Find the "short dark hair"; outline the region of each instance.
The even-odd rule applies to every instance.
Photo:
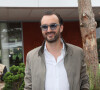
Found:
[[[41,24],[41,21],[43,17],[43,16],[48,15],[53,15],[53,14],[57,16],[59,20],[60,25],[63,25],[63,20],[61,16],[57,13],[52,11],[46,11],[42,17],[40,21]]]

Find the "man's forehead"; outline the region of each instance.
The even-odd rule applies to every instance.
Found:
[[[47,20],[51,20],[56,21],[60,22],[59,21],[58,17],[54,14],[52,15],[44,15],[41,20],[41,23],[46,21]]]

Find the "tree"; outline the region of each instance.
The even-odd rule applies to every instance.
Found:
[[[98,61],[97,45],[96,38],[96,28],[97,24],[94,18],[94,14],[93,13],[91,4],[91,0],[78,0],[78,9],[79,13],[80,25],[81,34],[82,38],[83,48],[85,55],[85,60],[87,64],[88,73],[90,78],[90,86],[92,86],[92,89],[95,90],[100,90],[100,89],[96,89],[99,88],[99,86],[97,87],[98,84],[97,84],[99,76],[98,75],[99,66]]]

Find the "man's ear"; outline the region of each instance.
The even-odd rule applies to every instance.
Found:
[[[64,26],[62,24],[60,27],[60,31],[62,34]]]

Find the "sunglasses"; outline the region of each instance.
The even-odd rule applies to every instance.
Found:
[[[40,27],[43,31],[47,31],[48,29],[49,26],[51,30],[54,30],[58,27],[56,26],[60,26],[60,24],[52,23],[54,24],[46,25],[41,25]]]

